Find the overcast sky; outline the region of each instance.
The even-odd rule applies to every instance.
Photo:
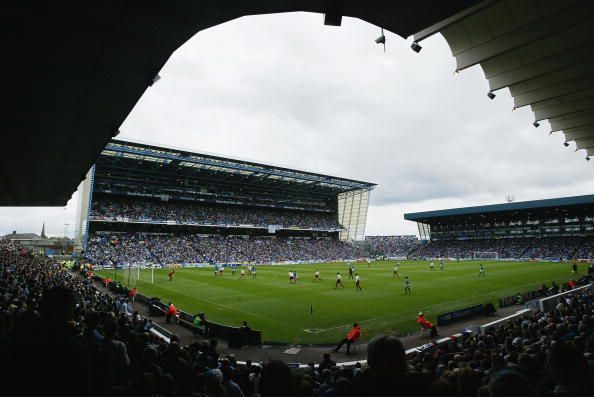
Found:
[[[513,103],[507,90],[498,92],[494,101],[487,98],[488,85],[479,66],[454,76],[455,62],[444,39],[438,35],[422,42],[423,50],[418,54],[409,49],[411,41],[387,32],[386,53],[374,41],[380,29],[357,19],[343,18],[342,27],[324,27],[322,15],[302,13],[287,14],[245,17],[201,32],[174,53],[160,73],[162,79],[146,92],[123,125],[118,139],[130,139],[276,164],[378,183],[378,187],[372,192],[366,234],[416,234],[416,224],[404,221],[402,213],[504,202],[504,196],[512,194],[519,201],[592,193],[593,181],[592,164],[585,161],[585,151],[574,153],[574,144],[565,149],[562,133],[549,134],[546,122],[534,129],[532,113],[526,107],[512,113]],[[70,236],[74,232],[77,192],[65,208],[0,208],[0,233],[19,232],[39,232],[43,221],[49,234],[64,235],[66,222]]]

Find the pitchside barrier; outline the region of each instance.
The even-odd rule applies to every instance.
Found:
[[[204,337],[216,337],[227,341],[230,348],[240,348],[243,346],[258,346],[262,344],[261,335],[261,331],[252,329],[248,330],[244,330],[239,327],[234,327],[209,321],[207,321],[208,329],[208,334]],[[149,298],[140,294],[136,296],[142,302],[146,302],[150,304],[150,315],[165,315],[168,306],[157,299],[159,298]],[[188,329],[194,333],[198,333],[198,329],[194,325],[195,316],[183,311],[178,311],[179,315],[178,321],[180,325]]]
[[[169,331],[155,323],[152,323],[152,328],[148,331],[152,334],[162,339],[167,343],[170,343],[170,339],[173,334]]]
[[[555,307],[559,301],[559,298],[569,294],[572,294],[588,292],[592,290],[592,283],[587,285],[578,287],[571,290],[567,291],[548,297],[539,300],[534,302],[530,302],[528,306],[542,312],[547,312]],[[536,303],[536,307],[534,307],[534,303]]]
[[[455,342],[460,338],[464,338],[464,334],[458,333],[447,337],[442,338],[433,342],[409,349],[405,351],[405,355],[407,359],[411,359],[415,357],[419,353],[430,351],[433,351],[438,348],[445,344]],[[362,365],[367,363],[367,360],[359,360],[357,361],[351,361],[347,362],[337,363],[337,366],[342,367],[354,367],[358,363]],[[309,366],[301,364],[293,368],[306,368]]]
[[[505,297],[499,299],[499,307],[502,308],[518,304],[517,303],[517,299],[515,294],[511,296]],[[523,298],[524,302],[531,301],[542,296],[543,295],[540,290],[534,290],[532,291],[528,291],[521,294]]]
[[[482,304],[475,305],[437,315],[437,326],[443,326],[460,320],[478,315],[484,314],[485,310]]]
[[[531,313],[532,309],[528,308],[527,308],[520,310],[515,313],[511,315],[497,320],[480,326],[478,327],[480,333],[484,334],[488,329],[496,326],[511,320],[521,316],[527,314]]]

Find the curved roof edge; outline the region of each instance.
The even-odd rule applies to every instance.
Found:
[[[455,73],[477,65],[481,67],[489,84],[488,98],[495,99],[497,90],[508,88],[514,102],[514,110],[528,105],[534,115],[533,126],[538,128],[543,121],[548,121],[550,128],[547,132],[563,131],[565,139],[564,146],[574,141],[575,151],[585,149],[587,161],[594,152],[594,2],[582,0],[550,1],[544,2],[537,0],[485,0],[412,35],[415,41],[420,41],[438,32],[444,37],[456,61]]]

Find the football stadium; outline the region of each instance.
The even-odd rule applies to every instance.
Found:
[[[245,321],[262,332],[263,343],[330,344],[347,330],[354,313],[366,313],[356,319],[364,325],[368,337],[387,332],[403,336],[417,330],[416,313],[422,311],[433,321],[444,313],[476,304],[497,304],[498,298],[539,290],[542,284],[563,283],[571,271],[567,262],[589,259],[594,250],[594,239],[586,236],[594,231],[594,196],[547,200],[404,215],[406,219],[417,222],[421,239],[367,237],[367,241],[403,242],[401,247],[366,247],[364,238],[369,195],[375,184],[131,142],[111,140],[97,160],[81,190],[79,223],[82,249],[99,276],[107,277],[129,289],[136,287],[142,294],[169,302],[190,315],[205,312],[212,322],[233,326]],[[476,283],[480,262],[488,266],[489,278]],[[414,295],[404,296],[404,276],[414,282]],[[431,272],[430,262],[443,264],[443,272]],[[355,289],[355,275],[361,277],[361,290]],[[335,289],[337,274],[346,280]],[[397,277],[392,269],[400,263]],[[175,270],[172,281],[167,275]]]
[[[385,29],[403,38],[412,37],[411,51],[419,54],[423,40],[441,33],[453,53],[457,72],[480,64],[489,83],[488,99],[494,99],[497,91],[508,87],[516,108],[531,107],[534,129],[545,123],[588,157],[594,153],[593,76],[594,6],[588,1],[468,0],[453,2],[421,1],[409,4],[329,1],[131,3],[94,5],[91,13],[83,7],[18,5],[4,22],[16,39],[9,45],[15,77],[6,84],[17,108],[9,108],[6,144],[0,146],[0,206],[63,206],[78,187],[73,253],[30,250],[17,235],[35,242],[36,235],[13,233],[0,238],[0,350],[7,381],[0,388],[3,395],[97,396],[314,397],[331,396],[372,397],[398,395],[443,396],[594,396],[594,195],[569,195],[503,203],[405,212],[403,217],[419,234],[369,235],[369,208],[382,184],[350,177],[234,157],[139,140],[118,138],[120,126],[176,50],[196,33],[243,16],[301,11],[323,14],[323,25],[341,27],[343,17],[359,18],[382,29],[375,43],[386,46]]]

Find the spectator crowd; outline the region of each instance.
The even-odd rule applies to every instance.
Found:
[[[124,265],[140,263],[145,264],[151,263],[164,265],[190,263],[237,263],[241,262],[260,263],[275,263],[289,261],[320,261],[363,258],[365,254],[362,250],[350,244],[332,239],[298,238],[275,238],[207,236],[188,234],[130,234],[96,235],[91,236],[87,250],[87,257],[92,263],[100,265]]]
[[[408,254],[416,250],[420,247],[420,241],[416,235],[407,235],[403,236],[365,236],[365,242],[369,250],[374,256],[389,257],[408,257]]]
[[[204,235],[184,233],[175,234],[167,233],[111,233],[113,234],[91,234],[86,254],[87,258],[94,263],[101,265],[155,264],[228,263],[248,262],[253,263],[272,263],[306,261],[324,261],[344,259],[356,259],[371,256],[380,257],[435,258],[482,259],[495,258],[494,253],[501,259],[513,259],[528,260],[533,258],[556,260],[589,259],[594,258],[594,239],[588,237],[500,239],[478,240],[438,240],[423,244],[414,238],[373,237],[366,239],[365,250],[355,245],[328,238],[243,237],[235,236]]]
[[[499,258],[528,260],[533,258],[559,260],[584,259],[594,258],[594,239],[590,237],[549,237],[545,238],[488,239],[448,240],[433,240],[421,246],[409,253],[411,257],[420,258],[448,258],[471,259],[478,253],[496,252]]]
[[[292,370],[286,363],[276,360],[263,364],[237,363],[232,355],[220,355],[215,340],[182,346],[174,335],[170,344],[153,337],[146,330],[146,321],[117,309],[116,300],[94,288],[91,281],[63,268],[50,259],[21,254],[16,246],[0,239],[0,354],[5,382],[0,386],[4,395],[170,397],[327,397],[429,396],[442,397],[512,397],[567,396],[584,397],[593,395],[594,363],[594,296],[591,292],[569,295],[559,299],[555,307],[546,313],[536,313],[504,323],[481,334],[468,333],[435,349],[427,349],[407,357],[401,341],[394,336],[378,335],[367,344],[367,362],[350,368],[336,366],[330,354],[325,354],[319,366]]]
[[[249,225],[264,227],[271,225],[280,225],[286,228],[294,228],[324,230],[334,230],[342,228],[338,223],[336,213],[318,212],[310,212],[294,210],[252,208],[228,205],[224,207],[189,203],[138,201],[110,200],[98,200],[93,202],[91,216],[97,219],[102,219],[114,221],[126,218],[130,221],[157,222],[174,222],[178,224],[230,226]]]

